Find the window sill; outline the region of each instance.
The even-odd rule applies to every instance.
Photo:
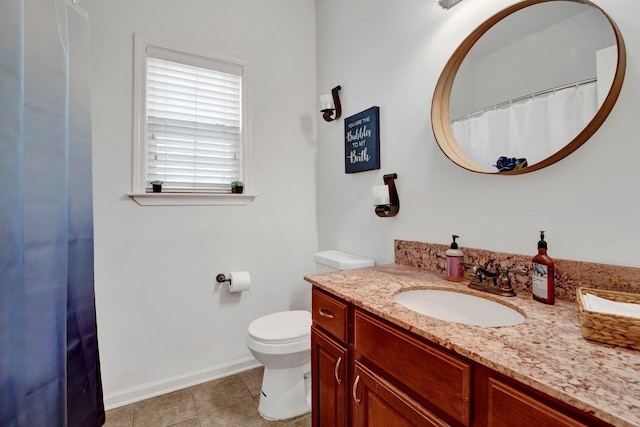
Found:
[[[177,193],[128,193],[127,195],[137,203],[142,206],[239,206],[246,205],[254,200],[257,195],[251,194],[211,194]]]

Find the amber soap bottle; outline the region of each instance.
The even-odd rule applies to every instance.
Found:
[[[554,263],[547,253],[547,243],[544,239],[544,231],[540,231],[540,240],[538,243],[538,254],[532,258],[532,282],[533,298],[538,301],[548,304],[554,304],[555,300],[554,271]]]

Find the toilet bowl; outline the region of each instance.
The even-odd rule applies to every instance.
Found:
[[[265,418],[274,420],[291,418],[310,411],[310,340],[311,312],[304,310],[293,310],[266,315],[255,320],[249,325],[246,341],[247,346],[255,358],[265,366],[260,397],[259,412]]]
[[[311,312],[304,310],[294,310],[269,314],[256,319],[249,325],[246,343],[253,356],[265,367],[263,376],[259,407],[259,413],[266,419],[275,420],[291,418],[309,412],[311,407],[311,346],[310,342]],[[334,250],[315,253],[316,272],[344,270],[372,266],[376,264],[373,260]]]

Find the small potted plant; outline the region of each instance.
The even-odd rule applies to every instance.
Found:
[[[243,193],[244,185],[242,181],[232,181],[231,184],[231,192],[234,193],[239,194]]]
[[[151,181],[150,183],[152,186],[152,190],[157,193],[162,191],[162,186],[163,182],[162,181],[154,180],[156,181]]]

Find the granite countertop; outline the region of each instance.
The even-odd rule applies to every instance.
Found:
[[[521,292],[515,297],[501,297],[470,289],[463,283],[448,282],[439,276],[421,269],[394,264],[375,267],[310,275],[304,278],[312,284],[416,334],[532,387],[617,426],[640,426],[640,351],[610,346],[586,340],[582,336],[576,303],[557,300],[555,305],[547,305],[534,301],[530,293]],[[453,289],[501,302],[525,314],[527,320],[519,325],[504,327],[481,327],[443,321],[417,313],[395,302],[392,297],[401,291],[425,288]]]

